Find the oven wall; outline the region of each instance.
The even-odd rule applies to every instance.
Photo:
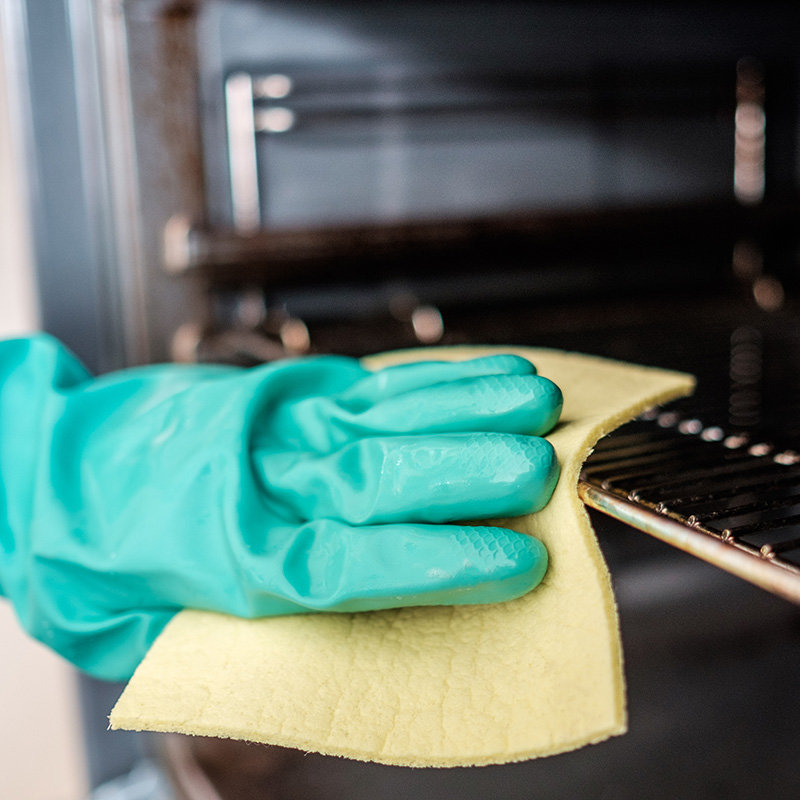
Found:
[[[214,314],[197,282],[165,274],[164,238],[168,220],[177,217],[215,232],[229,233],[234,226],[223,83],[234,71],[287,73],[301,85],[305,76],[325,77],[327,90],[297,95],[296,124],[287,131],[257,136],[256,151],[263,228],[513,213],[590,212],[733,201],[733,120],[737,60],[753,55],[766,69],[768,127],[767,196],[779,204],[796,200],[799,174],[797,11],[782,3],[678,4],[502,2],[380,4],[361,2],[174,2],[170,0],[56,0],[19,4],[4,0],[17,22],[13,35],[29,107],[26,120],[36,251],[44,325],[66,340],[96,369],[172,357],[174,335],[183,326],[206,325]],[[408,113],[405,105],[429,101],[451,87],[458,113]],[[447,82],[404,90],[404,77],[421,69],[457,77],[455,89]],[[372,77],[372,90],[359,93],[345,77],[355,70]],[[567,278],[577,297],[593,292],[597,281]],[[546,296],[549,277],[525,286],[532,299]],[[512,104],[503,108],[481,106],[481,98],[499,93]],[[526,82],[521,105],[508,87],[522,76]],[[373,102],[380,114],[346,112]],[[297,268],[297,282],[309,286],[304,271]],[[321,283],[337,283],[335,267]]]

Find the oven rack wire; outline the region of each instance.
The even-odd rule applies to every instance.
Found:
[[[650,409],[638,419],[600,441],[584,465],[577,490],[584,504],[615,518],[794,603],[800,604],[800,453],[746,431],[726,431],[721,426],[704,424],[698,416],[671,407]]]

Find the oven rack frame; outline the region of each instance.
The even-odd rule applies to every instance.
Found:
[[[699,419],[669,408],[648,410],[638,420],[602,440],[583,466],[577,491],[584,504],[800,606],[800,453],[790,449],[782,449],[747,432],[726,433],[721,427],[704,425]]]

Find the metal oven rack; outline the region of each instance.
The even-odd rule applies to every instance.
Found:
[[[617,432],[600,441],[583,468],[578,490],[585,504],[793,602],[800,604],[800,453],[747,433],[727,432],[717,425],[707,425],[680,405],[651,410]]]

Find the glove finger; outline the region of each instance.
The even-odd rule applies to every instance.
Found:
[[[274,417],[275,430],[282,432],[283,447],[279,447],[267,440],[254,440],[255,446],[278,450],[291,444],[298,449],[320,453],[330,453],[358,439],[378,436],[467,432],[497,432],[536,435],[544,435],[556,424],[562,408],[563,398],[560,390],[551,380],[535,375],[494,375],[462,380],[407,392],[363,409],[348,408],[336,398],[317,398],[285,408],[285,418]]]
[[[562,408],[563,399],[560,389],[544,376],[503,376],[488,376],[412,391],[373,406],[358,414],[342,413],[331,423],[349,438],[378,435],[478,431],[544,435],[556,424]]]
[[[319,520],[300,527],[269,531],[268,539],[269,558],[263,559],[252,555],[244,565],[249,609],[230,609],[239,616],[261,616],[305,610],[351,612],[423,605],[457,605],[506,601],[524,594],[539,584],[547,568],[547,551],[535,538],[501,528],[456,526],[400,525],[354,527],[332,520]]]
[[[347,407],[360,408],[418,389],[481,376],[496,375],[536,375],[536,368],[527,359],[511,354],[499,354],[456,362],[433,361],[404,364],[385,368],[373,373],[339,395],[339,402]]]
[[[267,495],[298,519],[332,518],[359,525],[396,522],[443,522],[516,516],[537,511],[547,503],[558,480],[559,465],[552,445],[544,439],[510,434],[470,433],[404,437],[369,438],[355,442],[328,456],[307,455],[300,457],[295,453],[270,454],[262,451],[253,452],[253,466]]]

